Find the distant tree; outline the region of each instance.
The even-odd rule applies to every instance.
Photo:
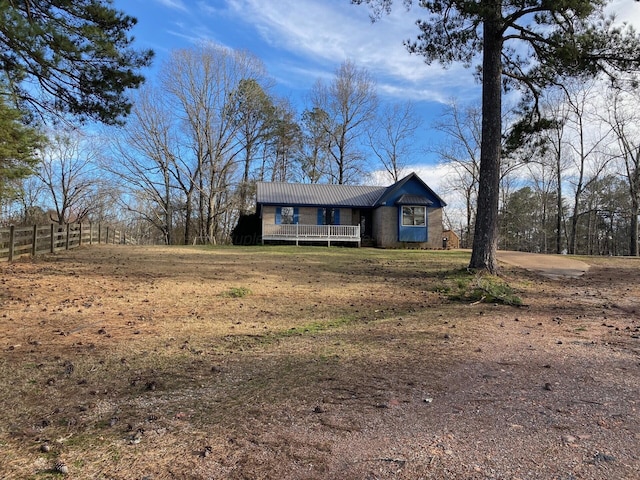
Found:
[[[538,233],[540,226],[540,221],[539,217],[540,211],[535,192],[529,187],[524,187],[507,196],[502,209],[501,221],[502,227],[502,233],[501,237],[502,247],[508,250],[525,251],[537,251],[536,246]]]
[[[602,176],[587,185],[581,197],[577,222],[575,246],[576,253],[592,255],[629,255],[629,234],[631,206],[627,188],[624,181],[612,174]]]
[[[415,134],[422,124],[416,113],[414,103],[408,102],[388,104],[378,113],[377,120],[368,131],[369,144],[373,152],[394,183],[401,179],[402,173],[415,150]]]
[[[329,173],[332,183],[343,184],[355,181],[357,177],[363,173],[364,156],[359,142],[373,121],[378,104],[375,82],[367,70],[359,68],[351,61],[345,61],[338,69],[332,82],[328,84],[319,81],[314,85],[312,93],[312,107],[327,113],[327,122],[324,127],[330,141],[329,156]]]
[[[102,168],[112,174],[116,184],[129,194],[120,197],[120,202],[124,209],[142,218],[158,232],[162,242],[166,244],[173,244],[175,240],[174,221],[176,207],[178,203],[178,185],[182,179],[181,170],[178,166],[183,152],[179,144],[178,136],[179,132],[167,107],[164,103],[162,95],[150,86],[145,86],[138,92],[133,110],[126,129],[121,129],[111,139],[111,152],[102,158]],[[187,191],[193,192],[188,181],[182,181]]]
[[[26,225],[43,224],[51,223],[50,216],[46,214],[42,201],[45,194],[45,187],[37,176],[32,175],[20,181],[20,186],[16,193],[16,201],[19,213],[18,218],[13,221],[17,224]]]
[[[243,144],[239,141],[240,125],[236,120],[238,104],[233,98],[243,80],[264,77],[264,66],[258,58],[247,52],[234,51],[212,44],[203,44],[193,48],[173,51],[167,62],[162,68],[160,77],[162,91],[172,115],[180,125],[181,142],[190,153],[182,159],[190,164],[180,169],[189,173],[196,187],[195,207],[198,222],[197,236],[212,243],[227,241],[230,237],[229,220],[236,198],[233,186],[238,183],[238,171],[243,159]]]
[[[463,197],[465,205],[466,224],[462,234],[462,244],[468,247],[471,243],[472,237],[472,229],[476,211],[480,161],[481,123],[481,112],[479,108],[469,107],[461,110],[455,102],[451,102],[445,110],[442,116],[433,127],[445,134],[446,140],[435,148],[441,162],[451,168],[451,173],[447,178],[448,186]]]
[[[539,237],[537,241],[537,251],[544,253],[561,253],[561,243],[557,244],[558,237],[562,238],[562,223],[557,224],[558,218],[562,222],[564,211],[562,202],[557,200],[558,189],[556,185],[556,156],[548,149],[545,153],[526,163],[526,167],[530,178],[531,188],[536,195],[535,204],[540,216],[540,222]],[[559,235],[556,235],[556,229],[559,229]]]
[[[296,113],[291,104],[285,100],[280,100],[275,107],[273,113],[268,134],[266,138],[266,151],[270,174],[267,178],[271,181],[276,182],[287,182],[292,180],[298,176],[296,170],[301,155],[303,138],[300,127],[296,121]]]
[[[567,156],[572,174],[566,178],[573,189],[573,207],[568,230],[568,253],[572,254],[577,253],[578,222],[581,216],[582,197],[591,184],[598,181],[601,176],[605,173],[611,158],[608,152],[607,144],[611,142],[610,132],[611,128],[599,122],[596,113],[599,104],[600,94],[594,82],[589,82],[585,85],[574,84],[565,89],[565,100],[568,115],[565,120],[565,132],[568,136],[567,141]]]
[[[495,272],[497,268],[498,215],[502,132],[502,94],[505,86],[512,85],[524,88],[534,102],[542,89],[566,76],[598,75],[601,71],[612,75],[618,70],[635,71],[640,65],[640,38],[631,28],[617,27],[612,19],[601,16],[607,0],[572,0],[553,2],[542,0],[422,0],[417,3],[429,12],[427,19],[416,22],[421,32],[415,41],[406,44],[410,52],[422,55],[427,63],[438,61],[445,65],[455,62],[471,65],[481,51],[482,57],[481,77],[482,81],[482,132],[478,208],[470,267]],[[371,4],[373,19],[390,12],[394,0],[350,0],[357,4]],[[413,0],[402,0],[405,6],[411,5]]]
[[[241,214],[248,214],[251,207],[252,190],[250,180],[250,175],[261,146],[265,143],[267,134],[274,119],[275,107],[272,100],[258,80],[250,78],[240,80],[237,88],[232,94],[232,102],[229,109],[232,114],[237,125],[237,135],[244,153],[242,176],[238,189],[239,209]]]
[[[630,202],[630,256],[638,256],[639,229],[638,220],[640,213],[640,114],[639,107],[640,96],[635,89],[629,91],[628,89],[612,88],[609,93],[607,101],[608,112],[605,120],[611,127],[618,146],[620,162],[622,167],[623,177],[626,181]]]
[[[112,0],[12,0],[0,2],[0,70],[10,90],[4,93],[5,102],[16,98],[23,107],[39,114],[72,115],[84,120],[90,119],[109,124],[120,123],[132,106],[126,90],[138,87],[145,79],[138,71],[150,65],[153,54],[150,50],[140,51],[132,49],[133,38],[128,34],[138,20],[112,8]]]
[[[321,108],[316,106],[309,110],[305,110],[302,116],[301,125],[303,136],[303,149],[301,159],[301,168],[303,180],[313,183],[318,183],[323,179],[327,171],[328,160],[330,145],[330,136],[325,126],[329,124],[328,113]]]
[[[44,139],[36,129],[23,125],[21,112],[8,106],[0,96],[0,203],[15,195],[19,180],[33,174],[39,160],[38,151],[39,146],[43,143]]]
[[[37,171],[37,176],[45,186],[55,212],[49,220],[61,224],[85,221],[95,206],[95,194],[98,188],[97,159],[97,149],[85,138],[78,132],[51,135],[48,142],[42,149],[42,160]]]

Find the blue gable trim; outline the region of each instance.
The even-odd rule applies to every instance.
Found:
[[[376,206],[393,206],[403,195],[424,197],[433,203],[429,207],[437,208],[446,206],[446,203],[414,173],[410,174],[389,187],[379,199]]]

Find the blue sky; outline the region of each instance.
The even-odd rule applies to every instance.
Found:
[[[473,77],[473,71],[456,65],[446,70],[438,65],[426,65],[421,57],[409,55],[402,42],[414,38],[418,32],[415,22],[421,12],[415,8],[409,12],[397,7],[392,14],[372,24],[367,6],[350,5],[349,0],[115,0],[116,7],[138,18],[139,23],[133,32],[138,46],[153,49],[156,53],[155,67],[147,75],[152,79],[156,69],[171,49],[189,47],[203,41],[210,41],[234,49],[249,50],[262,60],[275,83],[275,93],[290,98],[300,111],[304,109],[306,96],[317,79],[330,80],[341,63],[347,59],[368,70],[377,81],[378,93],[382,101],[414,101],[424,121],[421,138],[422,142],[431,143],[438,141],[438,135],[430,127],[442,112],[443,104],[455,97],[461,104],[479,100],[480,90]],[[434,163],[435,159],[422,153],[416,163]]]
[[[169,51],[176,48],[188,48],[206,40],[232,49],[249,50],[263,61],[269,74],[276,81],[275,93],[291,99],[301,113],[304,109],[306,96],[317,79],[330,80],[341,63],[347,59],[368,70],[376,79],[380,98],[383,102],[413,100],[423,120],[423,126],[418,141],[425,147],[445,141],[432,127],[442,113],[444,104],[454,99],[461,105],[479,104],[480,88],[474,79],[473,71],[456,64],[444,70],[439,64],[426,65],[420,57],[408,54],[402,41],[414,39],[418,32],[415,22],[426,11],[415,7],[407,12],[401,6],[401,1],[397,0],[393,13],[372,24],[367,7],[352,5],[349,0],[114,0],[116,7],[138,18],[139,22],[133,32],[138,47],[151,48],[156,52],[155,66],[146,74],[151,79]],[[410,165],[437,191],[445,170],[437,167],[437,159],[433,154],[419,152]],[[631,0],[614,0],[610,6],[619,19],[640,25],[640,4]]]

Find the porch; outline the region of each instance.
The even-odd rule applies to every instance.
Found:
[[[301,242],[327,242],[327,246],[331,246],[331,242],[356,242],[360,246],[361,239],[359,225],[317,225],[292,224],[263,224],[262,239],[262,244],[266,241],[293,241],[297,246]]]

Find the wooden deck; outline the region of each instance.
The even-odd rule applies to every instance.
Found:
[[[316,225],[286,224],[274,225],[269,225],[263,225],[262,238],[263,245],[267,241],[288,241],[295,242],[296,246],[301,242],[326,242],[329,247],[332,242],[355,242],[360,246],[361,239],[360,234],[360,225]]]

